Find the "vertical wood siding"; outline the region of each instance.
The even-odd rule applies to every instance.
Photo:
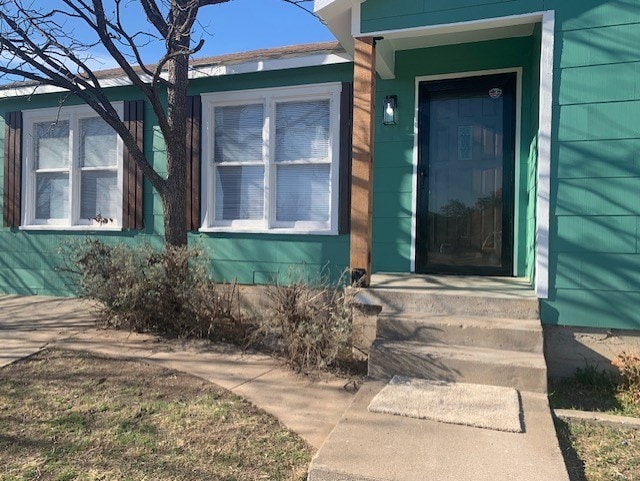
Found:
[[[20,226],[21,208],[21,184],[22,162],[22,113],[18,111],[6,113],[4,153],[4,185],[3,208],[3,226],[6,227],[16,228]]]
[[[136,165],[133,157],[125,146],[124,152],[123,187],[123,228],[128,229],[140,230],[143,229],[143,177],[141,169]],[[144,103],[141,99],[136,101],[126,101],[124,105],[124,120],[129,130],[136,139],[137,145],[144,150]]]
[[[187,180],[186,213],[187,217],[186,222],[187,229],[191,231],[196,231],[200,226],[200,179],[201,157],[201,141],[200,137],[201,127],[201,96],[189,96],[187,102],[187,146],[186,150],[187,168]]]

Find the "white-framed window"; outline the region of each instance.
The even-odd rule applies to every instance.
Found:
[[[122,224],[123,143],[113,129],[88,106],[66,107],[23,111],[23,220],[21,228],[30,229],[120,229]],[[114,107],[122,117],[124,103],[114,103]]]
[[[336,234],[338,229],[338,202],[341,83],[203,94],[203,147],[204,151],[203,176],[203,223],[200,231],[243,231],[277,233],[309,233]]]

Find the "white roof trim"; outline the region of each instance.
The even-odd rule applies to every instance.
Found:
[[[359,36],[354,34],[354,24],[359,28],[360,6],[365,0],[315,0],[314,5],[314,11],[324,22],[329,29],[347,52],[353,54],[355,48],[354,43],[354,36]]]
[[[259,72],[318,66],[352,62],[351,57],[346,53],[317,54],[252,61],[225,65],[207,65],[192,67],[188,78],[193,79]],[[0,86],[0,98],[27,96],[34,94],[56,93],[67,91],[63,88],[47,85],[26,85],[26,86],[4,87]],[[100,86],[106,88],[132,85],[131,80],[125,76],[101,79]],[[150,82],[151,78],[145,75],[140,76],[146,82]]]

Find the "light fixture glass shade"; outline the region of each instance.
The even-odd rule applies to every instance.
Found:
[[[397,121],[397,95],[390,95],[385,98],[383,106],[383,125],[395,125]]]

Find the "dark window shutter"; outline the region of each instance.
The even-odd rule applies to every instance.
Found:
[[[351,171],[352,147],[353,91],[353,83],[349,82],[342,82],[342,89],[340,107],[340,151],[339,168],[340,172],[339,193],[339,223],[338,230],[340,234],[347,234],[350,230],[351,206]]]
[[[198,230],[200,226],[200,176],[201,154],[201,140],[200,136],[201,128],[201,100],[200,96],[189,96],[187,99],[187,130],[186,149],[187,171],[186,222],[187,230],[192,231]]]
[[[135,165],[135,161],[133,157],[125,146],[124,151],[123,206],[123,216],[122,223],[124,229],[134,229],[139,230],[143,229],[143,177],[141,169]],[[143,137],[144,121],[144,103],[141,99],[137,101],[126,101],[124,104],[124,121],[128,129],[132,134],[136,140],[137,144],[141,150],[144,148]]]
[[[22,151],[22,113],[19,111],[7,113],[5,119],[4,160],[4,185],[3,208],[3,226],[8,227],[15,228],[19,227],[21,220],[21,197]]]

